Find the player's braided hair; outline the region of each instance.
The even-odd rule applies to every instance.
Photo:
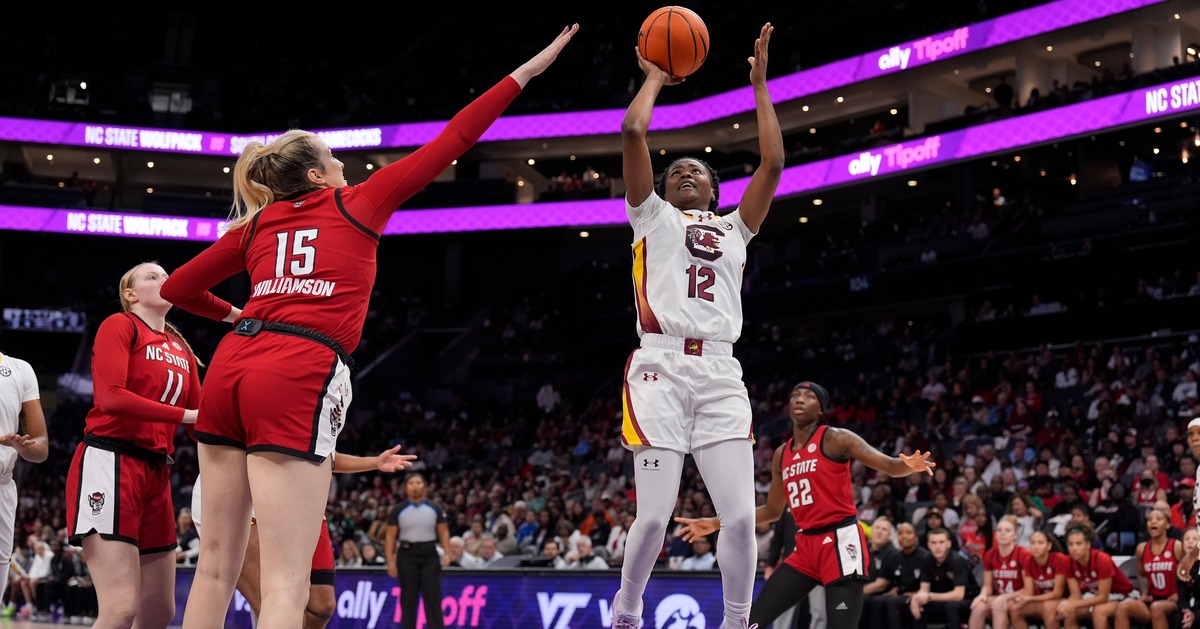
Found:
[[[678,163],[685,160],[694,161],[702,165],[707,171],[710,178],[713,195],[708,208],[709,211],[716,212],[719,204],[720,190],[720,183],[718,174],[709,164],[699,158],[689,157],[683,157],[675,160],[669,164],[659,177],[655,187],[655,191],[660,197],[665,199],[665,187],[668,174]]]

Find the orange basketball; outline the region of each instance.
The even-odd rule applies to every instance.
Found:
[[[709,50],[709,32],[703,20],[692,10],[679,6],[666,6],[652,12],[643,22],[638,37],[638,48],[643,57],[674,77],[686,77],[698,70],[707,58]]]

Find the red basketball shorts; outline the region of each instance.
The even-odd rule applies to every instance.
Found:
[[[352,397],[350,370],[330,349],[309,339],[288,335],[262,332],[254,336],[227,335],[220,343],[205,378],[195,435],[200,443],[240,447],[250,452],[267,451],[278,452],[318,462],[333,453]]]
[[[66,488],[67,504],[67,524],[70,544],[79,546],[85,536],[95,533],[107,540],[119,540],[135,545],[142,555],[172,550],[177,546],[175,517],[172,496],[169,467],[79,443],[69,468]]]
[[[796,547],[784,561],[802,573],[812,577],[825,586],[846,578],[867,579],[869,560],[866,538],[859,523],[854,522],[823,533],[812,534],[800,533],[796,535]]]

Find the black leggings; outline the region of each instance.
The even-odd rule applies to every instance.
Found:
[[[748,624],[765,627],[772,623],[787,610],[806,600],[810,591],[821,583],[815,579],[798,571],[789,565],[783,563],[770,577],[752,603]],[[825,586],[827,629],[857,629],[862,608],[864,580],[846,578]]]

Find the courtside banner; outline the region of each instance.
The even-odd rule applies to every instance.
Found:
[[[446,628],[475,627],[489,629],[561,629],[606,628],[611,627],[611,602],[620,586],[620,571],[615,569],[543,571],[509,570],[471,571],[445,570],[442,579],[442,608]],[[719,571],[657,572],[650,579],[644,598],[644,629],[716,629],[723,620],[723,603]],[[381,571],[339,569],[335,583],[337,607],[329,629],[370,629],[399,626],[401,616],[398,582]],[[172,625],[181,624],[194,573],[191,569],[179,569],[176,580],[176,617]],[[224,627],[251,629],[250,612],[243,598],[236,593]],[[427,627],[423,609],[419,611],[417,628]],[[762,579],[757,580],[755,592],[762,586]]]

